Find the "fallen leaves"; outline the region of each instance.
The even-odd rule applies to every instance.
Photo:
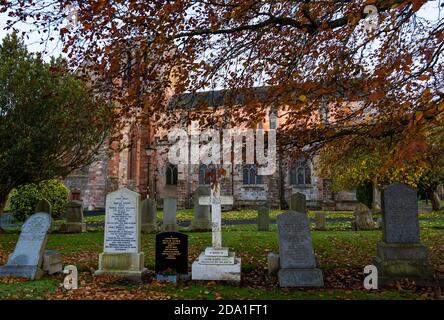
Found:
[[[46,294],[45,298],[49,300],[168,300],[172,298],[168,293],[156,291],[162,287],[156,282],[138,285],[133,284],[118,276],[93,276],[89,273],[80,273],[79,279],[80,278],[79,288],[75,290],[65,290],[61,285],[55,292]]]

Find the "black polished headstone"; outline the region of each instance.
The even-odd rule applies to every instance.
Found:
[[[170,272],[175,270],[177,274],[188,274],[188,235],[178,232],[163,232],[156,235],[156,254],[155,269],[156,273]]]

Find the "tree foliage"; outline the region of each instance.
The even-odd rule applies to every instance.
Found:
[[[355,188],[371,181],[380,187],[395,182],[403,182],[413,187],[423,189],[432,201],[433,209],[440,210],[439,199],[437,195],[437,187],[444,183],[444,127],[442,123],[436,126],[430,126],[423,138],[426,142],[410,159],[404,154],[410,151],[406,150],[400,156],[396,157],[390,154],[397,151],[392,145],[394,140],[391,136],[379,139],[376,141],[362,136],[362,140],[366,143],[357,148],[346,141],[337,141],[326,144],[320,152],[319,167],[320,174],[331,178],[333,182],[333,188],[337,190]],[[394,162],[394,158],[399,159]],[[402,158],[407,159],[402,162]]]
[[[402,162],[415,163],[415,157],[427,147],[426,131],[431,125],[442,123],[444,110],[443,75],[444,23],[442,18],[432,21],[419,18],[418,12],[427,5],[443,6],[441,1],[414,0],[278,1],[234,0],[225,1],[181,0],[86,1],[64,0],[12,0],[1,2],[11,18],[7,27],[14,28],[17,21],[32,20],[45,39],[60,38],[64,41],[65,51],[73,65],[82,65],[95,72],[98,87],[105,88],[122,106],[121,111],[129,120],[128,113],[139,117],[154,116],[165,111],[165,101],[172,88],[178,93],[216,87],[230,88],[243,94],[245,109],[230,109],[234,124],[254,125],[265,116],[270,105],[282,106],[279,141],[282,150],[304,149],[314,152],[333,141],[360,149],[368,145],[367,137],[374,141],[390,136],[390,157],[382,157],[386,164],[395,166]],[[377,29],[366,30],[364,21],[367,17],[364,7],[373,4],[378,10]],[[253,91],[245,89],[257,85],[269,86],[268,94],[259,102]],[[211,125],[220,120],[217,113],[200,113],[195,116]],[[68,5],[76,10],[76,24],[69,26],[65,9]],[[328,109],[327,121],[320,121],[320,107]],[[160,123],[165,128],[170,123]]]
[[[96,97],[91,88],[75,76],[67,71],[65,63],[60,59],[45,63],[36,55],[29,53],[23,43],[15,33],[4,39],[0,47],[0,199],[3,203],[11,190],[21,185],[67,175],[74,170],[90,163],[107,135],[112,125],[112,110],[111,105]]]
[[[48,200],[51,205],[51,214],[54,219],[60,218],[64,212],[66,203],[68,199],[69,191],[63,183],[57,180],[52,179],[33,184],[25,184],[13,190],[11,194],[10,208],[15,218],[19,221],[24,221],[31,215],[35,213],[35,209],[38,202],[43,199]]]

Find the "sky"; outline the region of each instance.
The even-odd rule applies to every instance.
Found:
[[[36,32],[30,32],[30,26],[23,24],[17,25],[21,31],[26,31],[29,38],[24,40],[29,50],[33,52],[39,52],[48,51],[43,56],[45,60],[49,60],[51,56],[57,56],[62,54],[62,44],[57,40],[50,42],[48,47],[40,44],[40,35]],[[421,9],[418,16],[425,18],[429,20],[435,20],[444,18],[444,8],[440,8],[439,5],[443,0],[434,0],[436,1],[431,1],[425,5]],[[4,30],[8,17],[6,13],[2,13],[0,16],[0,39],[4,38],[9,31]]]

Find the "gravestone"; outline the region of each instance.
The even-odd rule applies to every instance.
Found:
[[[61,225],[60,230],[61,233],[79,233],[86,232],[86,223],[84,222],[83,207],[83,203],[79,201],[71,201],[66,204],[65,223]]]
[[[41,201],[40,199],[36,205],[35,212],[39,212],[38,213],[42,212],[47,213],[50,215],[52,214],[52,207],[49,201],[45,199],[42,199]]]
[[[277,219],[279,242],[279,247],[280,269],[278,273],[279,283],[281,287],[324,287],[322,271],[317,268],[310,232],[308,216],[304,213],[290,211],[290,212],[279,215]]]
[[[326,226],[326,214],[323,212],[316,212],[315,215],[315,230],[324,231],[327,229]]]
[[[258,224],[258,231],[269,231],[269,226],[270,222],[269,211],[270,211],[268,207],[260,207],[258,211],[258,216],[257,220]]]
[[[374,263],[378,270],[378,280],[379,284],[385,286],[399,280],[407,278],[419,285],[430,285],[434,283],[434,270],[430,263],[428,256],[428,249],[420,243],[418,213],[417,194],[415,190],[404,184],[399,183],[395,183],[383,189],[381,203],[383,215],[383,240],[377,244],[377,255],[374,259]]]
[[[52,218],[48,213],[41,212],[31,215],[22,226],[20,235],[14,251],[10,256],[6,265],[0,268],[0,276],[10,276],[27,278],[33,280],[41,278],[44,273],[42,269],[43,257],[47,240],[47,235],[52,225]]]
[[[220,196],[220,184],[217,184],[214,189],[211,190],[211,197],[201,197],[199,201],[201,205],[211,205],[212,223],[212,247],[208,247],[198,258],[192,265],[192,279],[197,280],[241,281],[241,259],[236,257],[234,252],[230,252],[229,248],[223,247],[222,244],[222,240],[221,205],[233,205],[233,196]]]
[[[155,270],[158,280],[163,280],[165,276],[172,276],[175,278],[172,282],[177,282],[178,278],[185,278],[188,274],[188,235],[178,232],[163,232],[156,235],[156,245],[155,254],[156,258],[155,265]]]
[[[158,231],[157,218],[157,205],[156,200],[152,199],[146,199],[141,202],[142,219],[142,224],[141,229],[142,233],[155,233]]]
[[[176,216],[177,212],[177,199],[173,198],[166,198],[163,202],[163,220],[162,229],[161,227],[162,232],[166,232],[170,231],[173,232],[177,231],[177,220]]]
[[[377,220],[376,224],[378,229],[382,229],[383,225],[383,221],[382,217],[378,217],[380,218],[377,218]]]
[[[79,189],[76,189],[72,190],[70,195],[71,201],[82,201],[81,196],[81,190]]]
[[[43,271],[50,275],[63,272],[62,258],[59,252],[52,250],[47,250],[44,252],[43,259]]]
[[[356,220],[352,222],[352,229],[355,230],[372,230],[377,228],[373,220],[372,214],[370,209],[365,205],[361,203],[358,203],[355,208],[353,214],[354,212],[354,218]]]
[[[210,205],[202,205],[199,203],[199,199],[204,196],[210,196],[211,189],[207,186],[199,186],[195,191],[193,196],[194,208],[194,215],[193,219],[191,223],[190,229],[194,231],[207,231],[211,230],[212,225],[211,224],[210,209]]]
[[[290,202],[290,211],[300,212],[303,213],[307,213],[306,200],[306,195],[302,193],[295,193],[291,195]]]
[[[276,276],[278,272],[280,267],[280,263],[279,254],[272,252],[270,252],[267,256],[267,264],[268,274],[274,276]]]
[[[122,276],[133,281],[141,282],[148,270],[144,267],[144,254],[141,250],[141,243],[140,239],[141,231],[141,222],[140,195],[126,188],[124,188],[107,195],[106,200],[106,209],[104,243],[104,252],[99,255],[99,268],[95,273],[96,275],[109,274]]]

